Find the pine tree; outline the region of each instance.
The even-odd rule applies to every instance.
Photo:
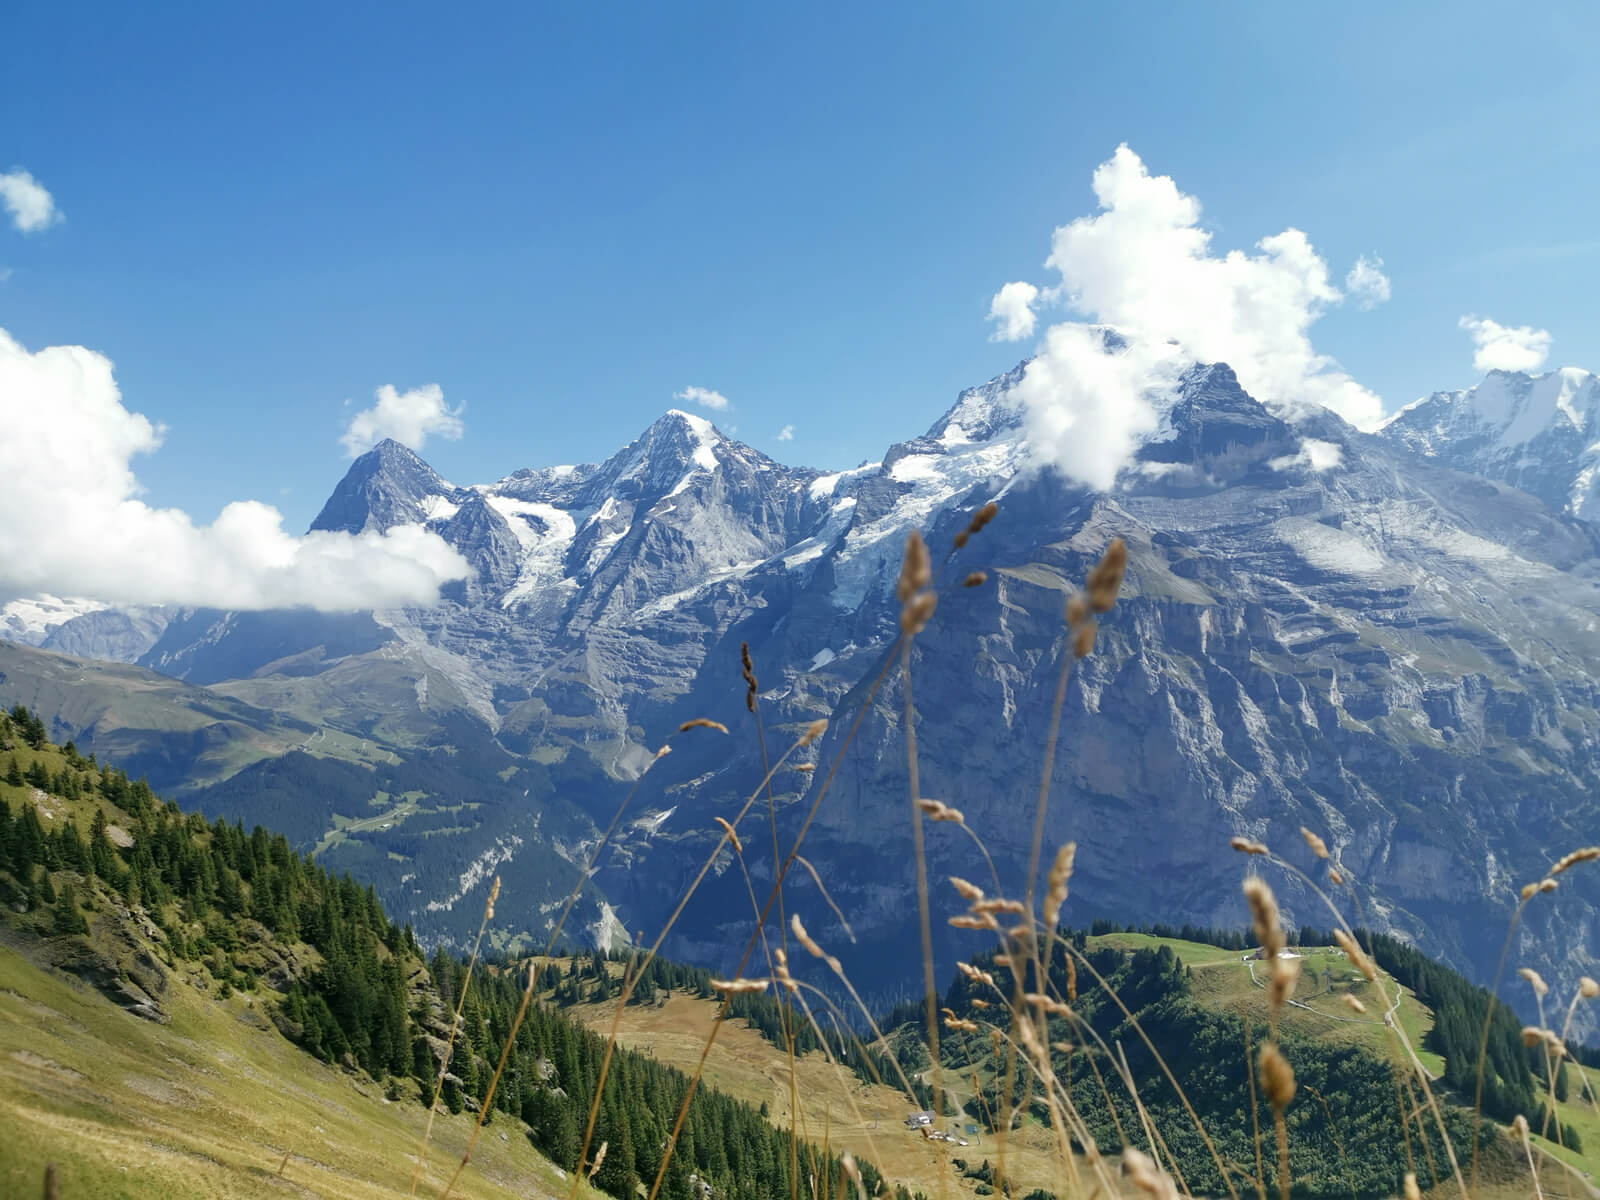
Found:
[[[88,933],[88,923],[79,910],[73,884],[69,881],[64,883],[56,899],[53,916],[55,933],[59,936]]]

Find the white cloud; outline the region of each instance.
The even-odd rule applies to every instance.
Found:
[[[1033,307],[1039,296],[1039,288],[1022,280],[1006,283],[992,299],[987,319],[997,326],[990,336],[990,341],[1015,341],[1031,336],[1036,326],[1037,317]]]
[[[730,408],[730,401],[726,396],[717,391],[696,386],[689,386],[673,394],[674,399],[696,404],[709,409],[721,411]]]
[[[1384,261],[1378,257],[1368,258],[1364,255],[1359,257],[1346,276],[1345,283],[1346,292],[1355,301],[1358,308],[1368,310],[1387,302],[1391,296],[1391,282],[1382,269]]]
[[[376,404],[352,417],[340,441],[349,455],[355,457],[387,438],[420,451],[430,435],[456,441],[465,433],[460,408],[451,409],[445,405],[441,387],[431,384],[401,393],[391,385],[383,385],[375,392]]]
[[[49,191],[24,169],[17,168],[7,173],[0,173],[0,202],[8,212],[16,229],[24,233],[37,232],[63,219]]]
[[[1063,300],[1075,311],[1116,330],[1121,338],[1107,343],[1091,325],[1068,321],[1053,327],[1012,394],[1027,407],[1026,419],[1041,460],[1092,486],[1107,487],[1157,420],[1150,399],[1191,362],[1227,362],[1250,395],[1283,411],[1321,404],[1358,426],[1371,429],[1382,419],[1382,401],[1313,348],[1307,330],[1327,307],[1344,299],[1304,233],[1292,228],[1259,240],[1255,255],[1235,250],[1216,256],[1209,233],[1199,227],[1200,205],[1165,176],[1151,176],[1137,155],[1124,144],[1094,172],[1093,186],[1101,211],[1055,229],[1047,266],[1061,273],[1060,285],[1039,292],[1041,301]]]
[[[1548,331],[1527,326],[1507,327],[1487,318],[1479,318],[1470,314],[1460,318],[1459,327],[1471,334],[1476,348],[1473,362],[1475,370],[1487,372],[1494,370],[1530,372],[1538,370],[1546,360],[1553,340]]]
[[[786,424],[775,437],[779,442],[788,442],[794,440],[795,434],[795,426],[792,424]]]
[[[124,407],[108,358],[80,346],[56,346],[31,353],[0,329],[0,502],[0,602],[46,593],[115,603],[217,607],[236,610],[304,606],[333,611],[433,603],[443,582],[466,577],[467,563],[441,539],[415,525],[381,534],[314,533],[298,539],[285,532],[278,510],[253,500],[228,504],[210,526],[198,525],[180,509],[154,509],[136,498],[140,490],[130,460],[159,448],[163,432],[145,417]]]
[[[1283,456],[1270,461],[1268,465],[1275,470],[1284,470],[1299,466],[1309,467],[1313,472],[1321,472],[1342,466],[1342,448],[1339,444],[1306,437],[1301,443],[1296,454]]]
[[[1174,348],[1140,341],[1108,353],[1102,343],[1101,331],[1082,323],[1064,322],[1047,329],[1041,353],[1033,359],[1010,395],[1024,406],[1025,431],[1036,459],[1091,487],[1105,491],[1113,485],[1119,470],[1129,462],[1143,437],[1155,429],[1158,418],[1148,398],[1149,392],[1174,383],[1184,364]]]

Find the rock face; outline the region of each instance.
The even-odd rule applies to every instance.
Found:
[[[1587,371],[1567,367],[1538,376],[1494,370],[1479,386],[1463,391],[1435,393],[1408,406],[1387,422],[1381,435],[1419,454],[1455,468],[1507,483],[1542,499],[1548,506],[1592,521],[1600,518],[1600,383],[1600,378]]]
[[[1593,376],[1492,377],[1474,391],[1431,396],[1370,437],[1328,414],[1284,416],[1255,402],[1223,365],[1194,367],[1162,402],[1160,426],[1110,493],[1090,492],[1028,467],[1028,446],[1007,393],[1018,371],[966,392],[925,434],[889,448],[882,462],[832,474],[782,466],[687,413],[670,412],[604,464],[524,470],[491,484],[457,488],[393,442],[357,459],[315,526],[357,531],[425,521],[476,567],[437,607],[335,621],[301,614],[174,614],[142,661],[237,700],[323,722],[329,731],[429,765],[393,787],[457,797],[426,830],[427,861],[449,864],[447,888],[388,865],[420,853],[415,817],[343,825],[323,856],[377,881],[386,903],[429,937],[470,937],[491,875],[541,861],[583,866],[624,796],[629,804],[594,873],[581,933],[605,943],[656,932],[732,817],[754,799],[740,831],[757,895],[773,880],[771,820],[786,851],[814,804],[803,850],[852,924],[851,944],[807,875],[790,877],[789,902],[877,999],[903,995],[917,964],[902,677],[894,583],[906,532],[920,527],[934,549],[941,605],[911,654],[922,794],[957,806],[992,854],[1005,893],[1021,895],[1052,697],[1064,664],[1063,601],[1114,536],[1131,549],[1125,597],[1103,623],[1096,654],[1071,670],[1050,790],[1045,857],[1068,838],[1080,845],[1065,920],[1244,922],[1230,835],[1256,837],[1310,868],[1299,826],[1322,833],[1350,886],[1338,893],[1346,915],[1401,934],[1486,981],[1518,887],[1600,828],[1600,541],[1586,520]],[[1513,955],[1565,989],[1595,967],[1600,889],[1578,870],[1528,911]],[[667,951],[730,966],[753,927],[743,874],[725,851],[682,915]],[[740,642],[753,648],[768,762],[818,716],[831,728],[761,787],[764,757],[738,668]],[[946,823],[928,827],[929,878],[958,874],[992,887],[970,838]],[[267,763],[197,797],[208,814],[257,816],[274,787]],[[526,894],[507,884],[498,917],[537,935],[565,887],[536,891],[530,866]],[[1321,927],[1332,919],[1307,888],[1272,877],[1290,918]],[[933,896],[941,962],[973,946],[943,923],[958,906],[941,881]],[[997,497],[1001,515],[958,553],[952,541],[974,508]],[[465,788],[460,771],[498,754],[506,763]],[[725,722],[732,736],[677,727],[697,715]]]

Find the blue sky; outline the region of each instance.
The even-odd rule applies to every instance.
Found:
[[[1051,230],[1096,210],[1090,175],[1122,143],[1202,203],[1215,250],[1246,249],[1291,225],[1306,232],[1337,283],[1358,255],[1381,256],[1393,298],[1370,311],[1337,304],[1311,328],[1312,342],[1393,409],[1425,392],[1476,380],[1464,313],[1550,331],[1550,365],[1600,366],[1600,142],[1590,60],[1600,24],[1594,5],[1385,6],[972,4],[855,6],[256,6],[66,6],[26,2],[9,8],[0,42],[0,172],[21,167],[48,190],[64,219],[28,234],[0,221],[0,326],[29,349],[79,343],[113,359],[126,406],[167,427],[161,449],[133,460],[150,504],[180,506],[205,523],[227,502],[251,497],[279,506],[291,531],[304,529],[345,467],[344,425],[380,388],[438,384],[464,420],[461,440],[429,440],[424,455],[457,482],[489,480],[521,466],[596,460],[631,438],[691,384],[726,394],[733,407],[707,416],[786,461],[849,466],[924,428],[964,388],[1012,366],[1030,345],[989,341],[989,299],[1008,280],[1047,284]]]

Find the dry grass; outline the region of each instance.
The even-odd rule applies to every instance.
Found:
[[[956,1176],[949,1159],[959,1156],[974,1164],[996,1155],[998,1147],[991,1134],[969,1135],[969,1147],[927,1141],[901,1124],[910,1109],[905,1095],[893,1087],[867,1083],[829,1063],[819,1051],[795,1059],[795,1085],[802,1102],[794,1125],[803,1136],[820,1144],[826,1132],[833,1146],[874,1163],[891,1180],[934,1195],[941,1181]],[[772,1121],[785,1128],[791,1126],[790,1085],[785,1055],[741,1020],[725,1021],[702,1070],[704,1082],[753,1105],[767,1104]],[[660,1008],[652,1005],[625,1007],[617,1024],[617,1043],[692,1073],[720,1008],[719,1003],[677,991]],[[1013,1140],[1012,1172],[1025,1191],[1035,1187],[1052,1188],[1057,1169],[1048,1132],[1033,1124],[1019,1145]],[[574,1007],[568,1011],[595,1030],[605,1032],[616,1017],[616,999]],[[948,1090],[958,1103],[968,1096],[953,1080]],[[976,1185],[962,1180],[965,1191]]]
[[[98,994],[34,966],[9,949],[0,948],[0,1151],[0,1196],[39,1196],[45,1163],[57,1163],[59,1195],[65,1198],[149,1198],[156,1200],[310,1196],[339,1200],[386,1200],[406,1196],[426,1111],[413,1101],[387,1103],[373,1082],[323,1064],[285,1040],[276,1030],[247,1022],[252,1010],[243,993],[223,1002],[177,982],[169,995],[170,1025],[156,1025],[113,1007]],[[514,1122],[498,1123],[475,1159],[481,1169],[461,1193],[477,1200],[508,1196],[555,1197],[565,1185],[555,1168],[533,1149]],[[443,1115],[435,1128],[436,1156],[424,1167],[422,1191],[435,1196],[443,1185],[441,1154],[458,1153],[469,1135],[470,1119]]]

